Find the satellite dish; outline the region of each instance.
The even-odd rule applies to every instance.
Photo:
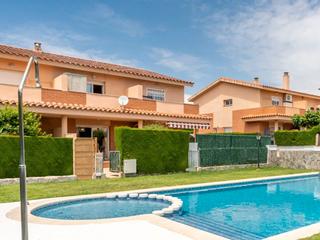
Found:
[[[118,99],[118,101],[120,105],[120,106],[124,106],[128,104],[129,100],[127,96],[120,96]]]

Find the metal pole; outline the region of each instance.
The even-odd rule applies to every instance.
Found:
[[[260,168],[260,144],[261,138],[259,138],[258,141],[258,168]]]
[[[20,153],[19,169],[20,183],[20,198],[21,218],[22,240],[28,240],[28,217],[27,200],[26,177],[25,151],[24,133],[23,112],[23,90],[26,80],[31,68],[33,62],[35,62],[35,73],[36,83],[37,87],[40,87],[38,62],[36,58],[32,56],[29,60],[18,89],[18,107],[19,119]]]

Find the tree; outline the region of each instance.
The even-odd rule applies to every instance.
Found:
[[[12,107],[7,106],[1,109],[0,110],[0,136],[1,134],[12,135],[18,135],[19,133],[19,124],[18,109],[13,107]],[[25,135],[30,136],[41,136],[46,135],[41,129],[41,117],[37,114],[36,113],[25,110],[24,111],[24,131]]]
[[[294,128],[299,128],[304,127],[309,129],[315,126],[319,126],[320,124],[320,111],[317,111],[307,110],[303,116],[295,114],[292,118],[292,120]]]

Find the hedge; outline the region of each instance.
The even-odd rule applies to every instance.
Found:
[[[320,126],[319,128],[318,126],[308,130],[283,130],[277,131],[274,133],[275,141],[276,145],[281,146],[298,146],[311,145],[315,145],[315,142],[316,134],[320,132]]]
[[[115,130],[115,135],[116,147],[121,153],[121,159],[137,159],[137,172],[141,174],[166,173],[183,171],[187,168],[188,162],[188,155],[189,131],[171,130],[156,130],[142,129],[123,127],[117,127]]]
[[[73,148],[72,139],[68,138],[38,137],[29,137],[25,136],[25,150],[27,170],[27,176],[48,176],[69,175],[73,173]],[[20,156],[19,137],[15,136],[0,136],[0,178],[4,178],[19,177],[19,160]]]

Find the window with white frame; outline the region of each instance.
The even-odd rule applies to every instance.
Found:
[[[87,92],[90,93],[100,94],[104,94],[104,83],[94,82],[88,81],[87,84]]]
[[[148,88],[146,94],[145,98],[154,100],[159,101],[164,101],[165,99],[165,91],[162,89],[156,89]]]
[[[272,104],[273,106],[277,106],[281,105],[281,101],[279,97],[272,96]]]
[[[232,106],[233,102],[233,100],[231,99],[225,99],[227,100],[223,100],[223,104],[225,108],[226,107]]]
[[[82,92],[86,92],[87,77],[83,75],[68,73],[67,72],[68,78],[68,89],[69,91]]]

